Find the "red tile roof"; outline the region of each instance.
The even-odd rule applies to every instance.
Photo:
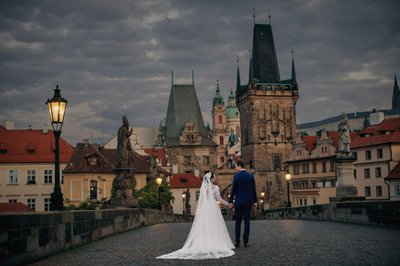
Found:
[[[362,137],[358,136],[354,138],[351,139],[351,143],[350,145],[353,150],[353,148],[366,147],[376,145],[391,143],[400,143],[400,131],[399,131],[389,134],[378,135],[374,135],[367,137]]]
[[[368,127],[358,133],[358,135],[369,134],[380,134],[380,132],[391,131],[400,131],[400,117],[395,117],[397,118],[392,118],[383,120],[379,125],[371,126]]]
[[[0,203],[0,212],[22,212],[27,211],[32,212],[34,211],[25,205],[25,204],[18,202],[16,203]]]
[[[42,130],[33,130],[29,129],[19,130],[7,130],[4,126],[0,126],[0,150],[6,150],[6,153],[0,152],[0,163],[19,163],[23,162],[34,163],[49,163],[54,162],[55,139],[51,129],[46,133]],[[61,136],[59,141],[60,149],[60,162],[64,163],[68,162],[74,150],[74,148],[64,139]],[[29,153],[29,150],[33,150],[35,153]]]
[[[150,155],[151,156],[156,156],[159,161],[161,164],[161,166],[167,166],[167,161],[166,159],[165,152],[164,148],[157,148],[155,149],[151,148],[145,148],[144,151],[145,153]]]
[[[384,178],[387,180],[396,180],[400,179],[400,163],[398,163],[397,166],[395,166],[393,170],[389,173],[388,177]]]
[[[185,174],[173,174],[173,175],[170,180],[170,187],[173,188],[200,188],[202,183],[202,180],[198,177],[191,173],[187,173]]]
[[[97,144],[78,143],[72,156],[66,167],[63,172],[66,173],[90,173],[94,172],[101,173],[113,173],[117,162],[117,149],[106,149]],[[151,171],[151,156],[142,156],[132,150],[133,164],[135,172],[140,173],[147,173]],[[90,161],[90,157],[96,157],[96,162],[91,164]],[[161,168],[157,166],[157,172],[161,173],[166,171]]]

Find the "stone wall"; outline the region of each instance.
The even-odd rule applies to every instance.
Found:
[[[194,217],[179,215],[167,214],[156,210],[144,209],[122,209],[95,210],[36,213],[26,213],[0,214],[0,265],[11,265],[26,264],[55,254],[76,246],[91,242],[112,235],[143,226],[167,222],[174,222],[191,221]]]
[[[329,204],[321,205],[314,205],[301,207],[269,210],[265,212],[266,219],[297,219],[312,220],[329,221],[362,224],[387,226],[400,228],[400,201],[351,201],[347,202],[333,202]]]

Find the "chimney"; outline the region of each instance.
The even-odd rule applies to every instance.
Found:
[[[5,120],[4,122],[4,126],[7,130],[11,130],[15,129],[14,126],[14,121],[10,120]]]
[[[384,114],[383,112],[375,111],[374,113],[374,111],[370,113],[370,120],[369,118],[370,124],[371,126],[378,125],[384,120]]]

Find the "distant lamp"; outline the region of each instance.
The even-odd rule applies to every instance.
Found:
[[[265,196],[265,192],[263,190],[260,194],[261,198],[264,198]]]
[[[287,182],[287,207],[291,207],[290,194],[290,188],[291,174],[288,172],[285,173],[285,178]]]
[[[184,192],[183,191],[181,196],[182,196],[183,209],[182,213],[185,214],[185,205],[186,193]]]
[[[158,176],[156,179],[156,183],[158,188],[158,209],[161,210],[161,191],[162,177]]]
[[[64,118],[67,105],[68,101],[66,99],[61,97],[59,86],[57,85],[55,90],[53,98],[47,100],[46,105],[47,103],[48,108],[54,136],[55,136],[55,179],[54,190],[51,195],[50,204],[50,210],[64,210],[63,199],[63,195],[61,191],[60,181],[60,177],[59,146],[59,140],[61,133],[61,129],[63,125]]]

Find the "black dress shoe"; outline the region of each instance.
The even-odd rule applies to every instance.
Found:
[[[233,245],[237,248],[240,247],[240,243],[236,243]]]
[[[250,247],[249,246],[248,243],[245,243],[244,246],[246,248]]]

